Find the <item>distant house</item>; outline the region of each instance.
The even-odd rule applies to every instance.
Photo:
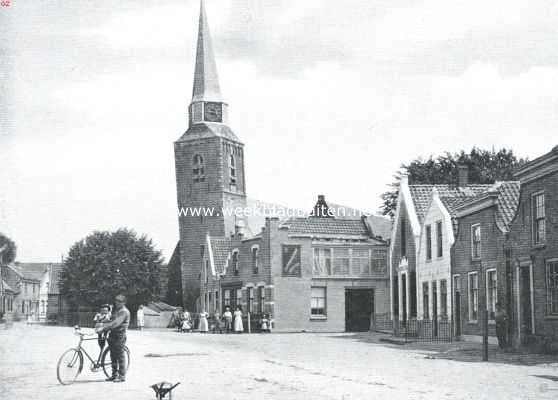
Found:
[[[61,322],[65,313],[69,310],[68,302],[64,299],[60,292],[60,273],[63,267],[63,263],[55,263],[51,265],[49,281],[48,297],[47,318],[48,320]]]
[[[511,327],[514,345],[555,343],[555,347],[558,343],[558,145],[548,153],[526,164],[516,172],[515,176],[521,183],[520,208],[510,227],[508,247],[511,253],[510,275],[512,312],[511,319]]]
[[[48,284],[50,264],[42,263],[21,263],[17,262],[9,265],[2,266],[2,275],[7,286],[13,293],[12,313],[15,318],[25,318],[28,320],[38,321],[46,319],[46,314],[48,299]]]

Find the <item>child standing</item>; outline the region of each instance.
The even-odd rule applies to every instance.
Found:
[[[100,308],[99,312],[94,316],[95,328],[100,327],[103,323],[107,323],[111,321],[110,306],[107,304],[103,304]],[[105,331],[98,334],[98,343],[101,351],[104,349],[108,332],[109,331]]]

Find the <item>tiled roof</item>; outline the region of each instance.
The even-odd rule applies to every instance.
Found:
[[[23,263],[15,262],[14,268],[21,274],[24,279],[37,280],[42,280],[43,276],[49,270],[50,263]]]
[[[458,187],[454,185],[442,184],[438,185],[409,185],[409,188],[420,224],[422,224],[425,215],[431,203],[432,193],[433,188],[437,189],[440,198],[450,213],[461,203],[482,193],[488,190],[493,185],[487,184],[480,184],[468,185],[464,187]]]
[[[390,239],[393,226],[393,221],[386,217],[372,215],[367,217],[366,216],[366,221],[371,231],[374,236],[380,237],[384,240]]]
[[[520,182],[514,181],[503,181],[498,188],[499,195],[498,196],[498,207],[497,222],[500,226],[502,228],[507,231],[511,222],[515,216],[519,204],[520,194]]]
[[[284,222],[281,226],[288,228],[289,233],[298,234],[321,235],[361,236],[369,236],[369,233],[364,223],[360,220],[352,220],[329,218],[310,217],[308,218],[293,218]]]
[[[216,273],[221,274],[225,272],[232,248],[232,243],[230,239],[224,238],[210,238],[214,261]]]
[[[168,311],[173,311],[177,308],[166,303],[159,301],[156,302],[152,302],[148,303],[147,307],[154,311],[159,312],[157,313]]]
[[[520,192],[520,181],[500,181],[490,186],[490,188],[474,197],[470,198],[465,201],[460,203],[459,206],[463,206],[472,203],[482,198],[490,195],[497,196],[497,207],[496,222],[502,230],[507,231],[509,226],[515,215],[519,204]]]

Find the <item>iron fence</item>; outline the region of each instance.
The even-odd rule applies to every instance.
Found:
[[[396,337],[411,341],[436,342],[453,342],[453,326],[451,320],[446,318],[424,319],[420,320],[414,319],[401,320],[396,317],[392,319],[390,314],[376,314],[373,319],[371,329],[380,332],[390,332]]]

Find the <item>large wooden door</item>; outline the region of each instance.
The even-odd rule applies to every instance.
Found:
[[[374,311],[374,289],[346,289],[345,294],[345,324],[347,332],[364,332],[370,329],[371,318]]]

